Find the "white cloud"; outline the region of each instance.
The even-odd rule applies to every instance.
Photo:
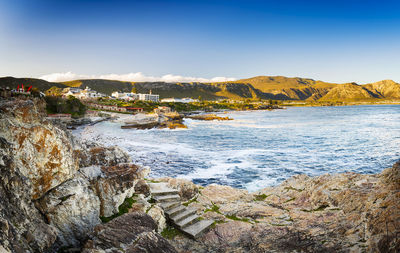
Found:
[[[106,79],[111,80],[143,82],[147,81],[152,82],[156,81],[173,82],[214,82],[235,81],[237,78],[219,77],[215,77],[210,79],[198,77],[188,77],[177,75],[170,74],[164,75],[160,77],[152,76],[147,76],[140,72],[135,73],[121,74],[92,75],[86,75],[78,74],[70,72],[66,72],[62,73],[55,73],[44,75],[38,78],[51,82],[59,82],[75,80],[80,79]]]

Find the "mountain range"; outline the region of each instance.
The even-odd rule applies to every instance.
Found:
[[[32,85],[42,91],[59,92],[64,88],[71,87],[85,88],[87,86],[99,92],[110,95],[114,91],[129,92],[133,90],[138,93],[148,93],[159,94],[161,98],[174,97],[178,98],[189,97],[196,98],[200,97],[207,100],[228,99],[265,99],[288,100],[325,101],[362,101],[386,99],[400,99],[400,84],[391,80],[387,80],[361,85],[354,83],[347,83],[341,84],[318,81],[311,79],[294,77],[292,78],[281,76],[259,76],[251,78],[228,82],[206,83],[176,83],[154,82],[128,82],[112,80],[94,79],[77,80],[65,82],[49,82],[39,79],[6,77],[0,78],[0,87],[7,87],[14,88],[23,83],[26,87]]]

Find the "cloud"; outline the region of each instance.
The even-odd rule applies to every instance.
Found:
[[[62,73],[55,73],[44,75],[38,78],[51,82],[59,82],[75,80],[80,79],[103,79],[123,81],[140,82],[153,82],[157,81],[170,82],[216,82],[235,81],[237,78],[223,77],[215,77],[210,79],[198,77],[188,77],[179,75],[167,74],[160,77],[152,76],[147,76],[140,72],[124,74],[117,74],[95,75],[86,75],[78,74],[70,72],[66,72]]]

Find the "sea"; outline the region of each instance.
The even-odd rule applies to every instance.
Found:
[[[352,172],[369,174],[378,173],[394,164],[400,157],[400,105],[359,105],[355,106],[319,107],[289,107],[285,109],[256,111],[230,111],[217,114],[234,119],[227,121],[204,121],[184,119],[187,129],[153,129],[147,130],[121,129],[122,122],[102,122],[95,125],[78,128],[72,133],[80,139],[95,141],[107,146],[118,145],[130,154],[134,163],[151,168],[150,177],[154,178],[167,176],[188,179],[203,186],[214,183],[255,191],[270,186],[276,185],[294,175],[301,174],[315,176],[327,173],[335,173]]]

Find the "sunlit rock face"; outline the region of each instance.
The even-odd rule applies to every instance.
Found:
[[[35,103],[30,100],[16,100],[14,101],[6,101],[0,104],[1,113],[0,117],[0,137],[4,138],[12,147],[9,156],[13,158],[13,167],[18,169],[22,176],[28,179],[30,184],[29,193],[32,199],[38,199],[51,189],[65,181],[72,178],[78,169],[78,160],[74,158],[73,147],[71,141],[71,136],[68,136],[66,132],[47,121],[43,120],[43,104],[40,102]]]
[[[118,206],[122,204],[126,198],[132,196],[136,182],[144,177],[149,172],[130,163],[131,159],[124,151],[117,147],[109,147],[105,148],[93,143],[82,143],[73,139],[67,131],[45,120],[44,105],[42,101],[22,100],[0,100],[0,225],[0,242],[5,251],[19,251],[40,252],[51,251],[61,246],[79,246],[85,242],[95,226],[101,223],[99,216],[110,216],[118,212]]]

